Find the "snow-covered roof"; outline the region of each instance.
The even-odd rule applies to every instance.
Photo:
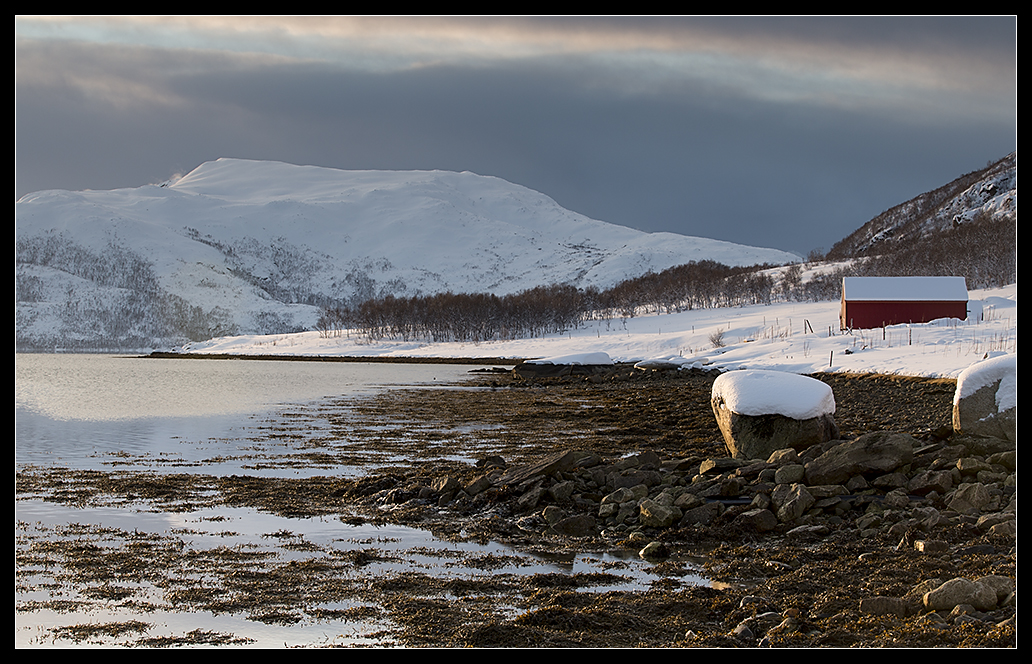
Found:
[[[968,294],[965,277],[844,277],[843,282],[843,298],[850,301],[968,301]]]

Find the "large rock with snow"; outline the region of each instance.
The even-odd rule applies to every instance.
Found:
[[[964,370],[958,378],[953,407],[953,427],[957,433],[1006,439],[1011,442],[1016,442],[1016,354],[1008,354],[981,361]]]
[[[711,397],[711,405],[731,456],[746,459],[766,459],[776,450],[791,448],[800,450],[838,437],[838,428],[834,421],[835,404],[833,392],[827,384],[806,376],[776,371],[744,370],[722,374],[714,381]]]

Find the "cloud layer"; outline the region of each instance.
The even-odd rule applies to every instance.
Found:
[[[147,184],[223,156],[348,168],[468,170],[509,180],[545,192],[566,207],[601,220],[653,231],[665,230],[799,252],[829,246],[879,212],[1016,149],[1016,21],[1013,17],[940,19],[614,18],[168,17],[20,18],[16,20],[16,196],[40,189],[114,188]]]

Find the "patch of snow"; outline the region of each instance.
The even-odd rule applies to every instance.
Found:
[[[533,364],[574,365],[606,365],[614,363],[612,359],[606,352],[588,352],[530,360],[526,363]]]
[[[635,363],[634,367],[645,370],[680,369],[701,368],[710,363],[708,358],[701,356],[685,357],[679,356],[651,358]]]

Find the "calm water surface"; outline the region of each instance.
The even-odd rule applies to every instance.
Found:
[[[467,375],[471,367],[455,365],[325,362],[163,359],[107,355],[16,354],[16,464],[97,468],[114,454],[162,460],[173,454],[189,462],[197,457],[212,458],[212,448],[198,444],[205,441],[227,445],[262,418],[274,418],[278,412],[330,398],[357,396],[392,387],[451,383]],[[239,468],[207,469],[211,472],[239,472]]]

